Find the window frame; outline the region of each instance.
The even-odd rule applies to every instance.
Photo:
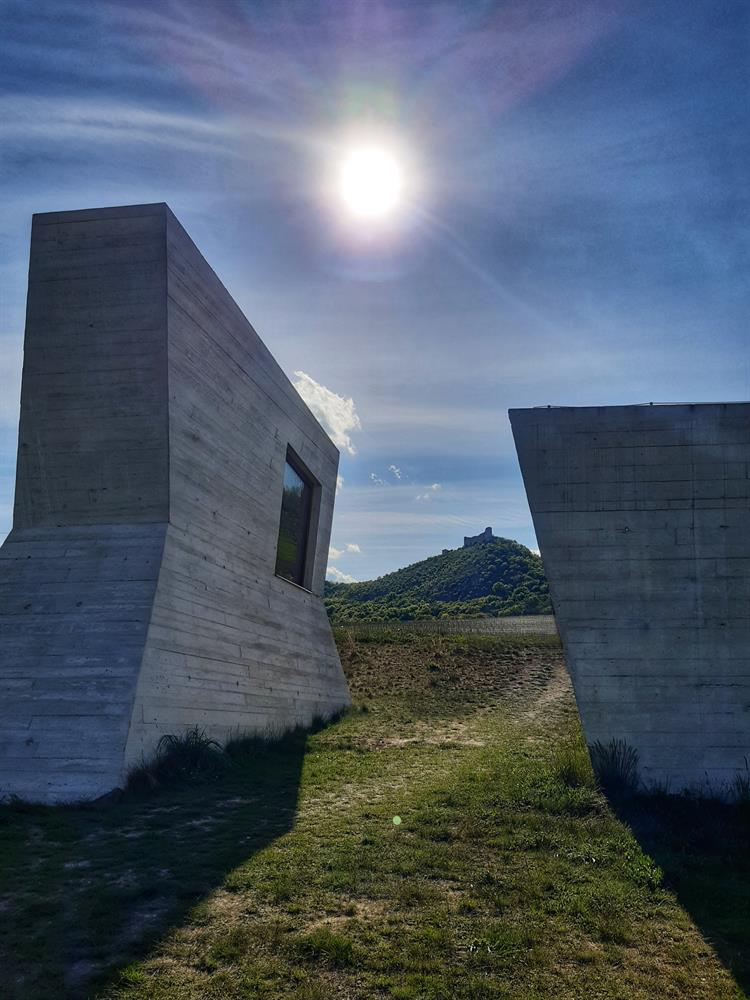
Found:
[[[277,578],[291,585],[312,593],[312,588],[316,555],[321,493],[321,484],[291,446],[287,444],[281,479],[281,500],[279,507],[274,573]],[[309,490],[309,500],[306,513],[307,528],[302,539],[303,552],[301,582],[289,578],[278,572],[278,555],[284,492],[284,474],[287,463]]]

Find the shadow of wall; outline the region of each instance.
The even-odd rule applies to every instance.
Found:
[[[657,863],[664,873],[664,885],[673,891],[706,940],[735,979],[744,994],[750,995],[750,805],[739,806],[717,801],[662,794],[613,797],[611,803],[619,818],[628,825],[646,853]]]
[[[27,1000],[44,996],[79,998],[94,996],[120,979],[122,969],[150,952],[162,937],[178,926],[236,869],[293,827],[307,736],[297,734],[277,744],[253,748],[214,782],[165,790],[146,799],[130,797],[109,808],[8,806],[0,810],[0,833],[4,846],[0,868],[0,895],[13,899],[13,919],[6,921],[0,934],[0,965],[4,970],[4,996]]]

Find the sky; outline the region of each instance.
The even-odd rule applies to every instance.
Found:
[[[491,524],[497,534],[536,546],[508,423],[508,407],[750,399],[749,304],[750,6],[742,0],[515,0],[497,3],[366,0],[81,2],[0,0],[0,539],[11,525],[31,213],[166,200],[260,335],[342,450],[329,572],[333,579],[367,579],[452,547]],[[337,188],[341,158],[363,141],[389,150],[405,172],[402,202],[386,221],[348,215]]]

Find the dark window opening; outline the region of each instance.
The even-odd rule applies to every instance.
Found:
[[[283,490],[276,562],[276,574],[301,586],[306,586],[306,566],[312,507],[313,485],[291,455],[287,453],[287,458],[284,469]]]

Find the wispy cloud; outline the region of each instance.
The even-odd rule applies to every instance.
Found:
[[[399,480],[402,478],[402,472],[398,467],[393,464],[389,465],[389,470],[396,479]]]
[[[329,566],[326,575],[330,581],[340,583],[352,583],[357,582],[355,577],[349,574],[343,572],[334,566]]]
[[[345,481],[342,475],[338,474],[337,476],[335,492],[337,496],[343,488]]]
[[[351,455],[355,455],[357,451],[350,437],[350,432],[361,429],[361,424],[354,401],[351,397],[341,396],[319,383],[307,373],[299,370],[294,372],[296,379],[294,386],[310,409],[327,431],[336,446],[343,449]]]
[[[361,549],[359,545],[355,543],[346,543],[346,552],[353,554],[361,554]]]
[[[167,111],[118,100],[97,100],[86,97],[71,98],[8,95],[0,99],[0,137],[7,149],[17,143],[27,145],[35,140],[98,143],[144,143],[196,153],[239,155],[243,151],[234,143],[239,123],[218,115],[204,116],[188,112]]]
[[[369,475],[369,478],[372,483],[379,486],[385,485],[384,480],[372,471]]]
[[[428,487],[426,492],[415,497],[416,501],[428,501],[432,499],[436,493],[442,490],[442,484],[438,483],[433,483]]]

